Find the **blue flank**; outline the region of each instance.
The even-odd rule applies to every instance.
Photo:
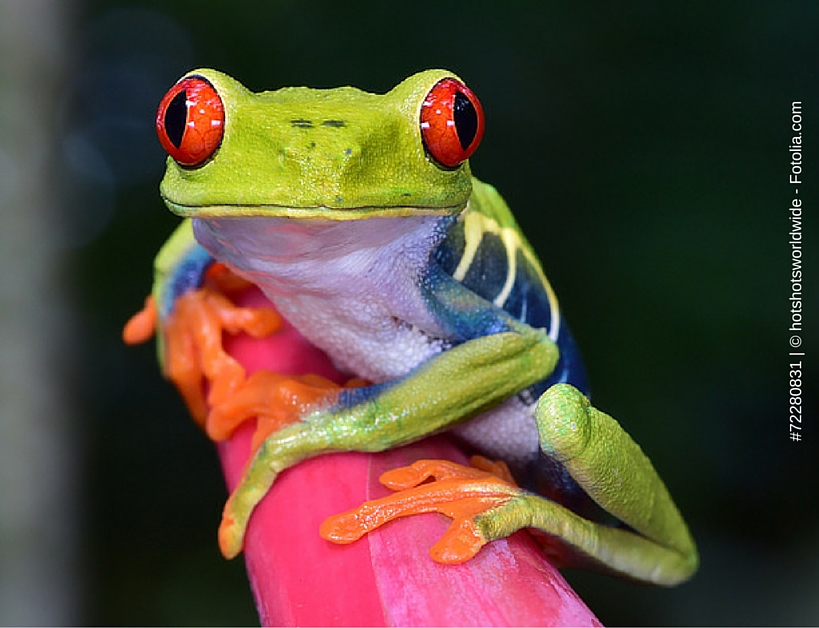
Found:
[[[552,313],[546,289],[541,282],[537,272],[521,250],[516,251],[516,274],[512,289],[503,304],[503,311],[518,320],[535,328],[550,329],[552,325]],[[484,233],[479,247],[461,283],[471,292],[490,302],[499,294],[505,282],[509,263],[506,250],[497,235]],[[536,400],[554,383],[569,382],[588,396],[589,385],[582,359],[565,319],[561,317],[559,332],[556,340],[560,353],[560,358],[553,373],[546,379],[521,392],[522,398]],[[434,259],[443,271],[451,276],[457,267],[464,252],[464,241],[463,222],[458,222],[450,230],[445,241],[434,251]],[[499,321],[502,317],[496,306],[485,304],[484,316],[492,315]],[[480,327],[490,334],[491,325],[483,321]],[[473,327],[472,334],[466,333],[468,337],[485,335]],[[465,320],[460,323],[468,325],[473,321]]]
[[[206,250],[197,243],[193,243],[190,247],[185,250],[173,266],[171,272],[165,279],[160,289],[159,310],[160,317],[164,319],[172,312],[174,304],[179,297],[188,291],[197,289],[202,285],[204,273],[214,260]]]
[[[462,222],[456,222],[451,227],[446,239],[434,252],[427,274],[420,287],[430,310],[446,330],[450,341],[457,344],[479,337],[510,330],[507,315],[534,327],[548,330],[552,324],[552,314],[547,293],[537,274],[521,251],[517,252],[517,272],[514,285],[502,308],[490,303],[500,291],[505,281],[508,264],[505,248],[498,237],[491,234],[484,234],[480,247],[462,282],[453,279],[452,275],[463,254],[464,244]],[[579,351],[566,322],[562,318],[557,339],[560,357],[555,369],[549,377],[518,393],[525,403],[534,403],[552,384],[569,382],[588,396],[589,392],[588,379]],[[370,401],[404,378],[362,388],[343,390],[331,411]]]

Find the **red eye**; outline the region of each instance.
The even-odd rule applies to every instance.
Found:
[[[181,80],[170,89],[161,101],[157,111],[156,128],[160,142],[165,150],[175,161],[184,166],[197,166],[212,156],[222,141],[224,129],[224,106],[214,87],[202,77],[191,76]]]
[[[455,168],[470,157],[478,147],[484,131],[484,116],[482,107],[474,93],[462,83],[452,78],[445,78],[438,82],[427,95],[421,108],[420,125],[423,140],[428,153],[438,163],[448,168]]]

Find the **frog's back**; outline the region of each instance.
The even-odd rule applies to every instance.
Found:
[[[434,254],[444,271],[475,293],[496,305],[518,320],[536,328],[544,330],[560,349],[560,360],[554,372],[549,378],[524,392],[536,400],[548,386],[558,382],[569,382],[586,392],[588,387],[583,364],[571,334],[562,316],[557,298],[543,271],[537,256],[521,231],[508,206],[493,186],[473,178],[473,192],[468,206]]]

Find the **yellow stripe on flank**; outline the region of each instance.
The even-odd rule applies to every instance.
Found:
[[[476,211],[466,211],[464,215],[464,235],[465,241],[463,254],[453,274],[453,278],[462,282],[474,260],[485,233],[497,235],[503,243],[507,254],[507,274],[503,287],[493,301],[496,306],[503,307],[514,285],[517,271],[516,254],[520,250],[535,269],[546,291],[551,313],[551,327],[547,333],[553,341],[557,341],[560,325],[560,312],[557,298],[541,267],[539,261],[529,249],[523,245],[518,229],[510,227],[504,227],[490,217]]]
[[[463,254],[453,274],[453,278],[458,281],[462,282],[470,266],[479,247],[485,230],[482,219],[486,218],[476,212],[469,212],[467,207],[464,222],[464,232],[465,242]]]
[[[517,231],[509,228],[502,228],[499,235],[506,249],[508,265],[506,279],[502,289],[493,301],[498,307],[503,307],[514,285],[517,269],[517,257],[516,253],[520,245],[520,240]]]

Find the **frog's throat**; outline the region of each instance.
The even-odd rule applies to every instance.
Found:
[[[243,205],[239,204],[227,205],[186,205],[174,202],[164,198],[165,205],[177,216],[205,218],[218,217],[256,216],[300,218],[308,219],[312,218],[343,221],[372,217],[396,217],[429,215],[434,216],[457,215],[465,209],[466,203],[449,206],[435,207],[403,206],[371,206],[348,208],[323,206],[305,207],[294,207],[275,205]]]

